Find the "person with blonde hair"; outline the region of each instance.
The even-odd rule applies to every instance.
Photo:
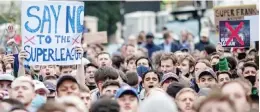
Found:
[[[85,105],[84,103],[79,97],[75,96],[64,96],[56,99],[57,102],[62,104],[65,105],[66,109],[67,112],[88,112],[88,110]]]
[[[193,108],[194,102],[198,99],[198,95],[193,89],[189,88],[184,88],[182,89],[177,93],[175,101],[176,101],[179,111],[180,112],[195,112]]]

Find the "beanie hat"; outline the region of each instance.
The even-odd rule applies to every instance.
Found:
[[[219,69],[217,70],[222,71],[228,71],[229,70],[228,63],[227,59],[226,58],[222,58],[220,59],[219,60],[218,67]]]

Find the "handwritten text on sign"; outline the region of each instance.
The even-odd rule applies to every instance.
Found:
[[[80,2],[70,2],[68,1],[64,2],[58,1],[52,2],[48,1],[40,2],[22,2],[22,33],[23,49],[30,55],[26,60],[27,63],[31,65],[45,65],[49,64],[62,65],[80,64],[80,55],[76,53],[74,48],[76,44],[80,46],[83,29],[84,8],[84,4]]]

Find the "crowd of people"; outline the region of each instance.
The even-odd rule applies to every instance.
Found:
[[[154,36],[152,33],[142,32],[135,38],[128,39],[117,52],[113,53],[106,52],[104,46],[95,44],[89,45],[83,44],[75,49],[82,56],[80,65],[24,65],[24,61],[28,56],[27,52],[22,50],[19,52],[7,53],[5,48],[1,49],[0,60],[0,112],[258,112],[259,97],[258,96],[259,87],[258,56],[258,48],[223,48],[220,44],[214,45],[209,41],[209,33],[202,30],[199,43],[193,43],[194,36],[185,30],[181,32],[181,40],[177,41],[171,32],[165,30],[163,33],[164,42],[159,45],[154,44]],[[11,43],[9,47],[14,46]]]

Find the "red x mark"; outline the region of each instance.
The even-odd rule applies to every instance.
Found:
[[[73,42],[72,45],[76,44],[74,43],[79,43],[78,40],[78,38],[81,36],[79,35],[76,39],[72,38]]]
[[[243,46],[244,45],[244,41],[240,38],[238,34],[239,30],[243,27],[244,23],[245,22],[240,22],[240,23],[236,29],[234,30],[227,21],[225,24],[225,25],[231,32],[231,36],[229,36],[229,38],[226,43],[226,45],[229,45],[232,39],[235,38],[236,38],[239,43]]]
[[[34,36],[30,38],[26,37],[25,35],[25,38],[27,38],[27,41],[24,42],[25,45],[27,42],[31,42],[32,44],[36,44],[33,42],[32,43],[32,39],[34,39]]]

